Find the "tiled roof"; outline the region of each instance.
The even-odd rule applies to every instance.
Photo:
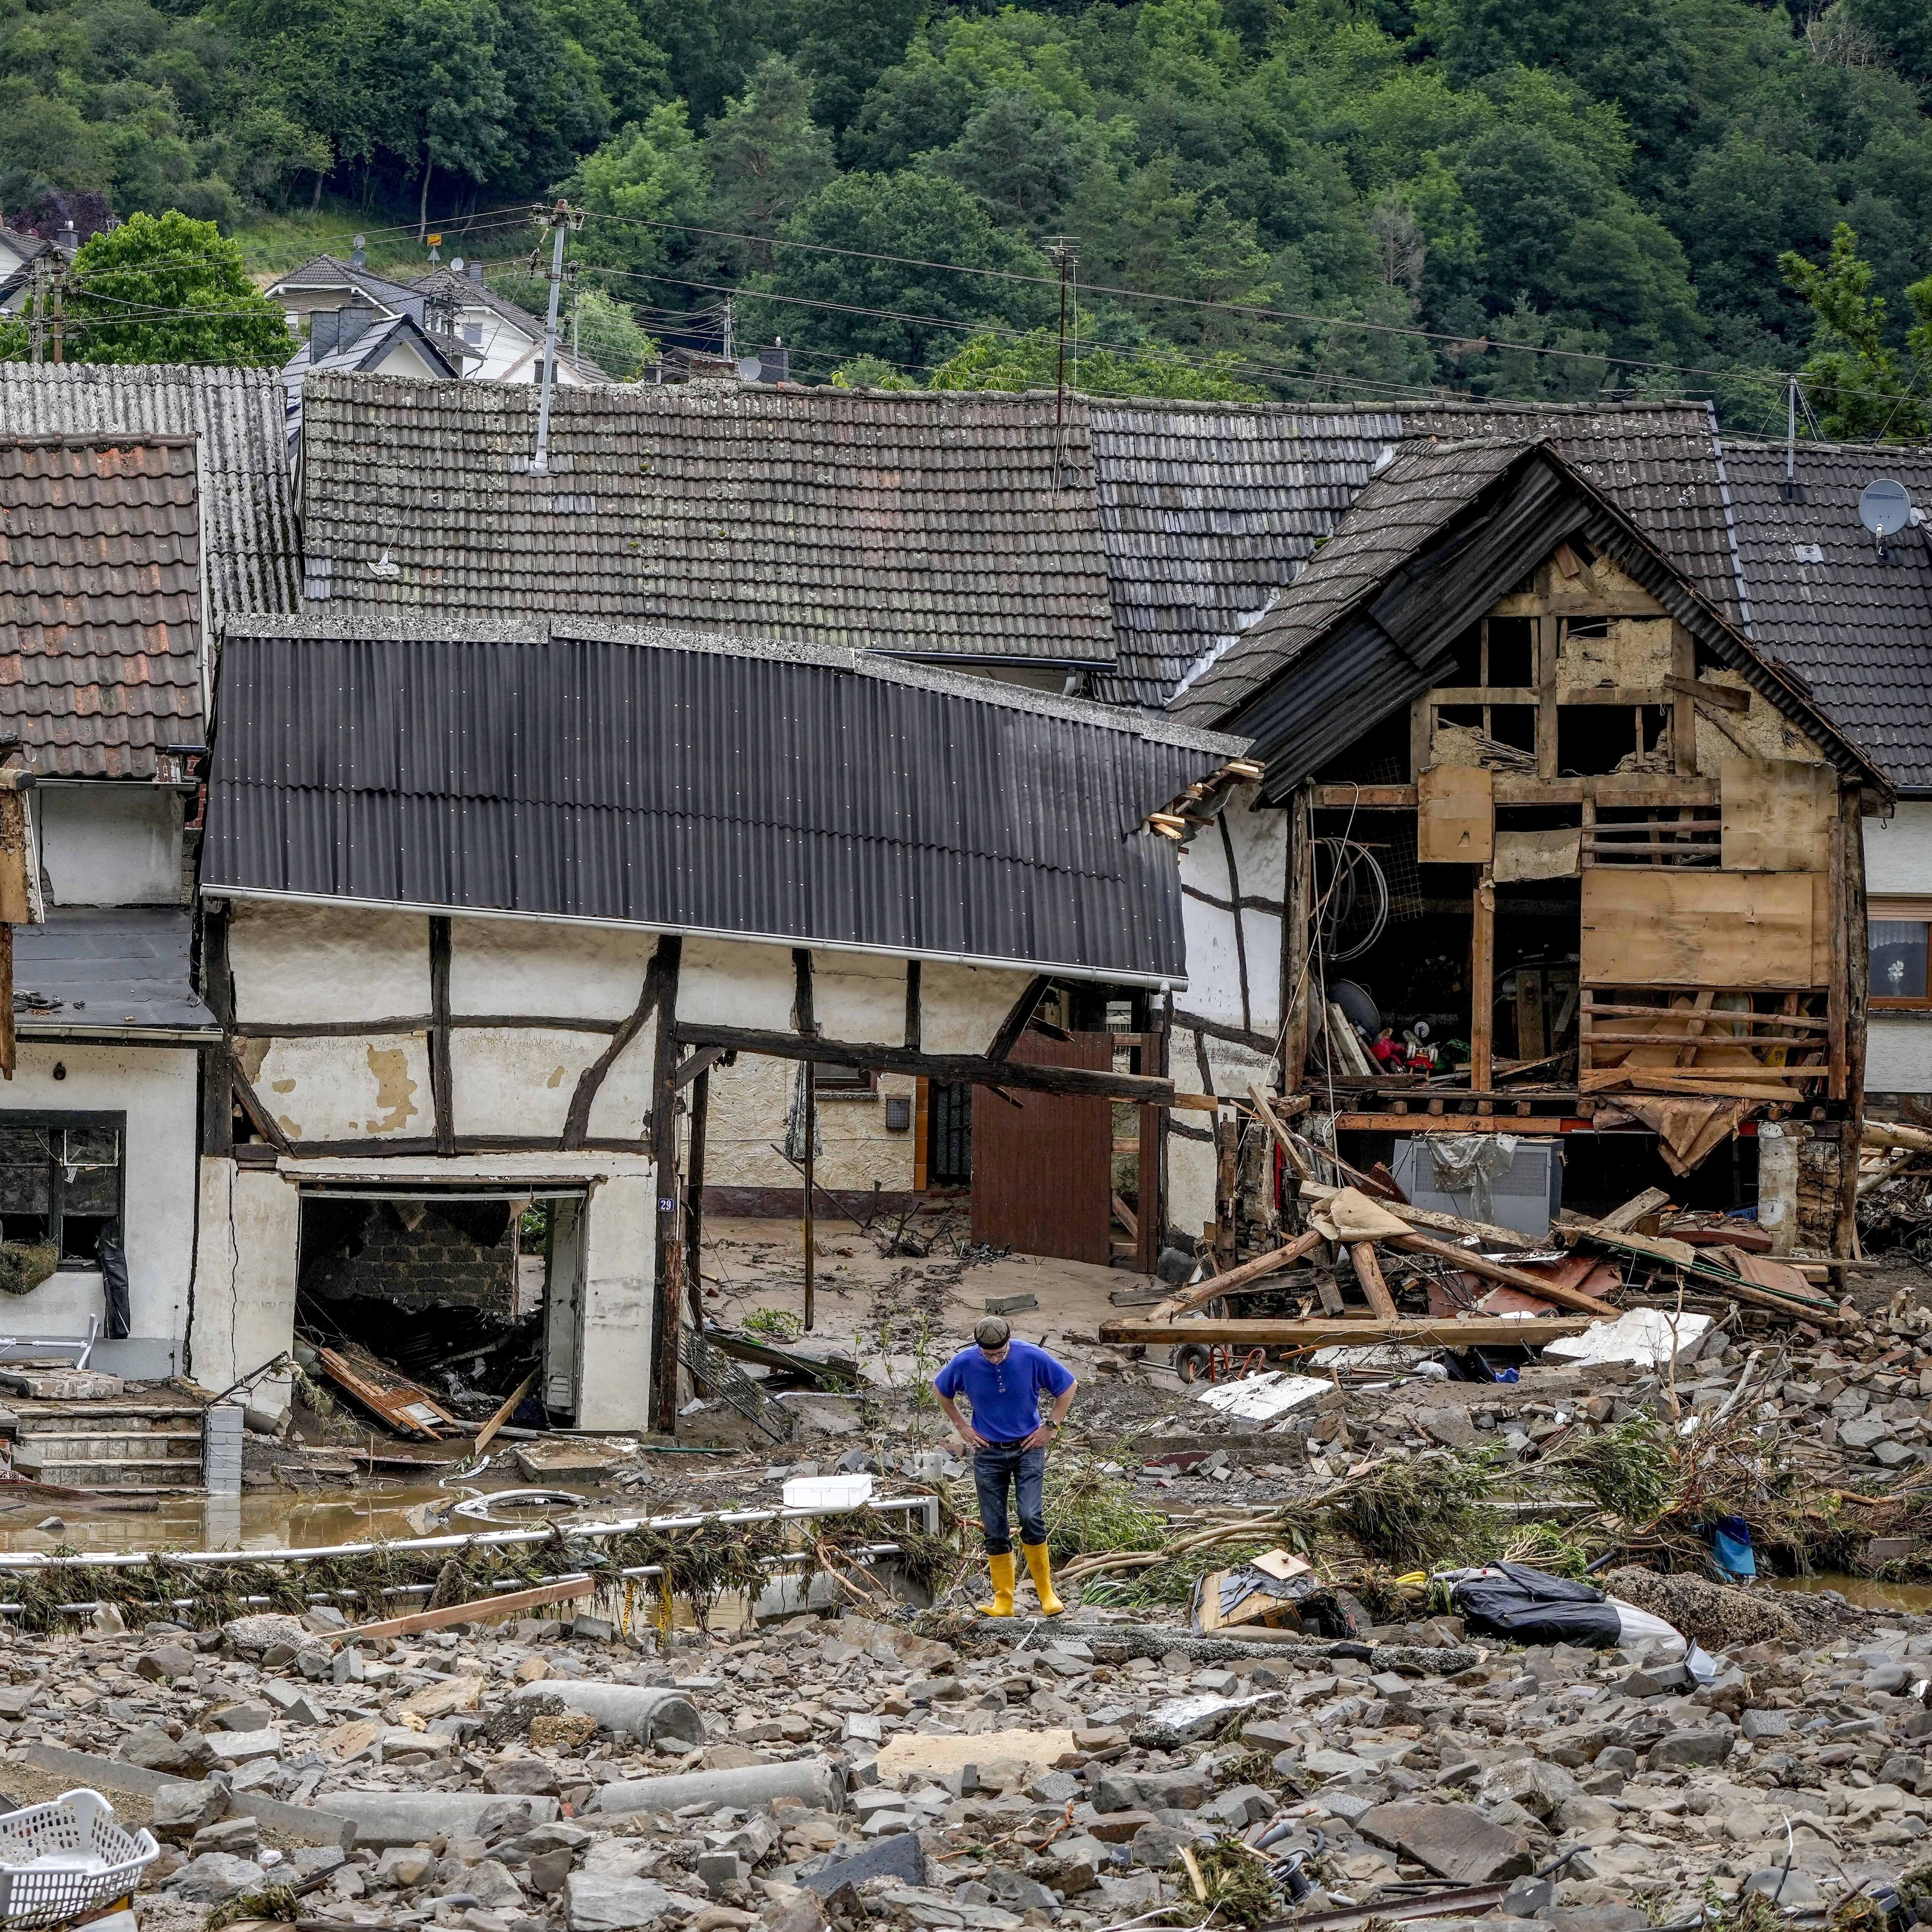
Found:
[[[200,580],[194,437],[107,438],[97,436],[0,440],[0,722],[25,742],[30,769],[66,776],[152,778],[156,747],[202,742]]]
[[[357,290],[392,314],[410,314],[420,322],[424,297],[419,289],[357,268],[326,253],[278,278],[268,285],[271,292],[288,290],[317,288],[328,291],[345,287]]]
[[[1750,634],[1762,649],[1810,682],[1817,701],[1903,790],[1932,790],[1932,554],[1925,524],[1911,525],[1888,543],[1884,556],[1858,518],[1858,500],[1866,484],[1882,476],[1903,482],[1915,502],[1932,512],[1932,452],[1798,444],[1794,472],[1805,500],[1786,501],[1784,448],[1732,445],[1724,452]]]
[[[1700,403],[1623,404],[1532,409],[1477,403],[1383,408],[1240,407],[1190,403],[1118,403],[1090,399],[1100,512],[1111,579],[1120,664],[1117,674],[1096,680],[1098,695],[1150,706],[1164,703],[1192,663],[1252,623],[1336,524],[1385,449],[1402,439],[1423,435],[1550,441],[1568,464],[1612,498],[1723,611],[1736,616],[1736,592],[1712,419]]]
[[[0,436],[92,434],[194,435],[199,437],[200,524],[206,563],[211,628],[242,612],[286,614],[295,606],[300,545],[294,517],[284,422],[284,399],[278,371],[225,367],[0,364]]]
[[[920,656],[1112,664],[1115,645],[1085,412],[1070,410],[1058,432],[1053,398],[880,393],[718,382],[561,388],[553,394],[550,472],[530,474],[538,402],[534,386],[317,376],[306,382],[302,473],[308,596],[346,614],[398,614],[431,604],[450,614],[592,615]]]
[[[1524,442],[1474,436],[1449,442],[1425,440],[1403,445],[1384,468],[1366,484],[1303,570],[1289,594],[1198,670],[1170,704],[1174,713],[1204,724],[1220,718],[1262,688],[1348,613],[1385,584],[1400,566],[1532,446]]]

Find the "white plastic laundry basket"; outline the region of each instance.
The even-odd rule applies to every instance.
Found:
[[[142,1871],[158,1857],[159,1846],[146,1828],[130,1833],[118,1822],[107,1801],[90,1789],[66,1792],[55,1800],[0,1816],[0,1925],[22,1928],[48,1927],[92,1910],[135,1888]]]

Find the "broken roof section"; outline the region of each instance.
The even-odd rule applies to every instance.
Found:
[[[210,632],[242,613],[285,613],[294,609],[300,544],[294,514],[286,449],[284,394],[278,371],[220,366],[0,364],[0,435],[158,434],[198,437],[196,470]]]
[[[1932,796],[1932,551],[1925,524],[1916,519],[1882,550],[1859,520],[1858,500],[1866,484],[1881,476],[1901,481],[1917,506],[1932,511],[1932,454],[1922,450],[1841,447],[1798,443],[1793,454],[1797,494],[1786,495],[1784,448],[1732,445],[1725,452],[1748,631],[1756,643],[1808,680],[1816,699],[1907,793]]]
[[[27,1038],[166,1034],[219,1034],[214,1017],[194,992],[190,965],[192,914],[185,906],[54,908],[43,922],[14,928],[16,1002],[20,1032]]]
[[[1111,668],[1116,656],[1106,570],[1094,514],[1092,451],[1084,410],[1056,424],[1054,398],[860,392],[717,382],[554,391],[549,473],[531,474],[539,399],[531,386],[312,376],[305,384],[302,471],[308,599],[350,617],[435,610],[493,617],[507,609],[656,622],[934,660]]]
[[[159,751],[202,741],[201,573],[194,436],[94,435],[0,439],[0,658],[7,694],[3,722],[25,744],[29,769],[46,774],[118,778],[154,778]]]
[[[1037,970],[1084,978],[1153,984],[1185,979],[1178,874],[1172,845],[1141,828],[1146,814],[1240,752],[1240,741],[1118,710],[826,647],[769,646],[565,619],[520,627],[442,612],[416,622],[322,619],[236,627],[224,641],[202,885],[206,892],[622,925]]]
[[[1757,648],[1678,561],[1545,440],[1513,442],[1480,436],[1405,444],[1366,486],[1311,563],[1269,613],[1208,664],[1172,701],[1174,715],[1251,734],[1268,768],[1264,791],[1277,800],[1375,723],[1440,681],[1460,632],[1565,539],[1579,539],[1609,554],[1697,640],[1816,742],[1840,772],[1887,791],[1886,778],[1811,700],[1808,686]]]

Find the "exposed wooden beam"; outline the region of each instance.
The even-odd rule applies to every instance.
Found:
[[[1121,1317],[1102,1322],[1098,1331],[1100,1340],[1110,1345],[1165,1347],[1182,1342],[1302,1348],[1390,1341],[1458,1349],[1512,1345],[1530,1347],[1582,1333],[1591,1325],[1591,1318],[1580,1316],[1520,1319],[1509,1318],[1407,1318],[1391,1322],[1367,1318],[1192,1318],[1172,1323]]]

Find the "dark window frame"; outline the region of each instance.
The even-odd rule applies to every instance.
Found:
[[[1882,995],[1871,990],[1871,972],[1868,968],[1868,1006],[1871,1012],[1932,1010],[1932,971],[1928,971],[1928,990],[1924,994],[1902,996]],[[1927,930],[1928,952],[1932,952],[1932,920],[1914,913],[1900,914],[1888,913],[1881,901],[1868,904],[1868,951],[1869,957],[1874,929],[1882,925],[1916,926]]]
[[[0,1109],[0,1129],[43,1129],[64,1132],[79,1128],[109,1129],[116,1135],[117,1150],[114,1209],[110,1216],[88,1216],[76,1218],[104,1219],[124,1228],[126,1174],[128,1154],[127,1117],[124,1110]],[[56,1272],[92,1272],[99,1270],[98,1258],[70,1256],[64,1252],[65,1161],[50,1152],[48,1237],[62,1251]]]

